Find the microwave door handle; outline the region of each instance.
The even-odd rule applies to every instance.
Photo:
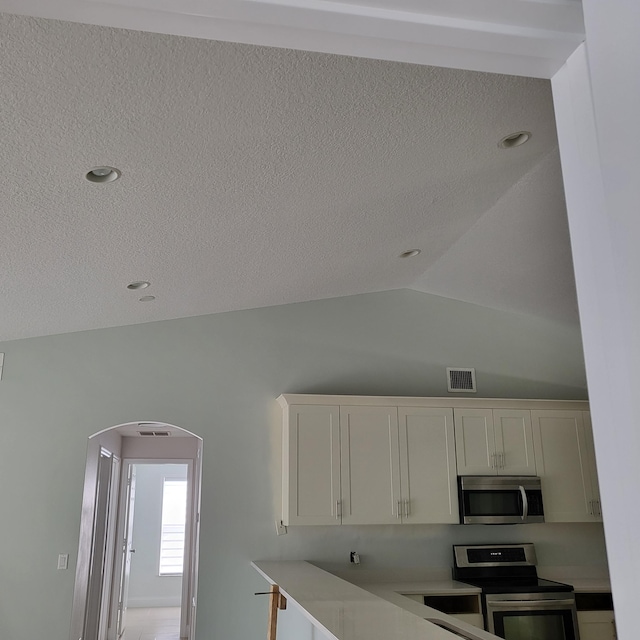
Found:
[[[528,513],[528,501],[526,492],[525,488],[521,485],[520,484],[519,488],[522,498],[523,506],[522,511],[522,515],[521,517],[524,522],[527,519]]]

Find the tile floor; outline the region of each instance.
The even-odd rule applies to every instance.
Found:
[[[126,625],[122,640],[179,640],[180,607],[173,608],[128,608],[127,612]]]

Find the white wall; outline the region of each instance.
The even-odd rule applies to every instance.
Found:
[[[572,241],[580,312],[583,322],[586,360],[592,397],[592,412],[606,532],[609,543],[614,601],[619,639],[628,640],[637,637],[637,600],[635,595],[640,564],[640,548],[637,542],[640,514],[628,506],[637,504],[636,488],[640,480],[640,422],[637,406],[637,389],[640,384],[640,371],[637,364],[640,358],[640,288],[637,283],[640,272],[640,217],[637,212],[640,199],[640,119],[640,85],[638,78],[640,55],[640,4],[635,0],[583,0],[586,32],[586,51],[577,51],[553,80],[553,87]]]
[[[275,537],[271,485],[271,426],[278,396],[281,392],[404,395],[446,395],[445,366],[476,366],[480,396],[584,399],[587,391],[578,329],[410,291],[381,293],[3,343],[5,367],[0,388],[0,467],[3,479],[19,483],[20,490],[3,494],[3,511],[12,517],[13,526],[0,528],[0,546],[13,552],[0,556],[0,637],[18,640],[43,637],[66,639],[68,635],[88,435],[104,428],[132,421],[161,421],[180,426],[203,437],[203,470],[198,638],[256,638],[265,634],[267,602],[252,595],[266,584],[250,566],[250,560],[289,558],[345,561],[355,547],[371,565],[450,565],[450,545],[456,541],[526,539],[539,543],[541,564],[604,563],[604,540],[599,525],[533,525],[529,528],[395,527],[334,527],[292,530],[287,536]],[[71,571],[56,571],[57,553],[71,552]]]
[[[163,489],[164,478],[176,479],[187,478],[187,464],[136,464],[136,487],[133,532],[133,547],[136,551],[132,558],[129,588],[128,607],[145,607],[180,606],[182,582],[182,576],[159,576],[159,557],[161,533]]]

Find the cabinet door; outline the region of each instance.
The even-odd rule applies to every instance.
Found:
[[[454,409],[457,470],[458,475],[497,475],[495,442],[493,418],[493,410],[471,409]]]
[[[602,521],[602,511],[600,497],[599,484],[597,471],[595,449],[590,412],[583,412],[585,435],[587,454],[587,463],[589,467],[591,479],[592,497],[592,501],[590,504],[590,511],[595,520]]]
[[[412,523],[458,523],[459,519],[453,417],[453,409],[409,408],[398,407],[401,483],[401,496],[403,511],[403,522]]]
[[[545,518],[546,522],[581,522],[594,520],[589,507],[592,500],[591,478],[589,472],[582,411],[532,411],[535,456],[538,474],[541,478]]]
[[[342,406],[340,410],[342,515],[342,524],[391,524],[400,522],[401,510],[397,407]]]
[[[527,410],[493,410],[494,430],[498,465],[498,475],[536,476],[536,469],[533,442],[533,434],[531,422],[531,412]]]
[[[615,640],[617,636],[615,626],[614,611],[577,611],[580,640]]]
[[[339,408],[335,406],[323,406],[302,405],[290,407],[285,424],[283,459],[283,521],[285,525],[340,524],[338,504],[340,497],[340,445]]]

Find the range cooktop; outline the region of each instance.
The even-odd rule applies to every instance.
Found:
[[[535,577],[536,578],[526,578],[507,577],[503,578],[467,579],[457,578],[458,580],[480,588],[487,594],[506,593],[540,593],[563,592],[569,592],[573,591],[573,587],[569,585]]]
[[[495,545],[453,546],[454,558],[453,577],[457,580],[481,588],[485,594],[509,593],[536,593],[569,592],[574,591],[572,586],[540,578],[537,575],[535,550],[533,544],[527,543],[516,545]]]

